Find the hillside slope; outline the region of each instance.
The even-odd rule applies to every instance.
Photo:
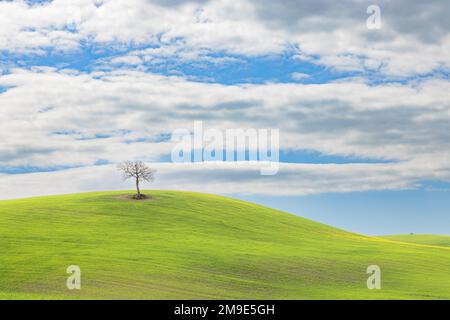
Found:
[[[46,299],[73,298],[102,299],[128,298],[139,299],[346,299],[378,299],[401,298],[409,299],[450,298],[450,249],[402,243],[349,233],[289,214],[253,204],[218,196],[194,193],[159,191],[151,191],[152,200],[138,202],[125,199],[122,192],[107,192],[0,201],[0,299],[20,298],[29,299],[42,298]],[[366,267],[376,264],[380,266],[382,273],[382,290],[367,290],[366,285]],[[70,265],[79,265],[82,273],[82,289],[70,291],[66,287],[66,268]]]
[[[397,241],[411,243],[427,245],[441,246],[446,247],[450,247],[450,236],[440,235],[415,234],[411,235],[408,234],[404,235],[397,235],[381,236],[386,239]]]

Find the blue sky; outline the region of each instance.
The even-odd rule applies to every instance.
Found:
[[[270,206],[346,230],[371,235],[406,234],[412,233],[419,234],[449,234],[448,228],[450,221],[449,209],[450,203],[448,187],[446,191],[417,190],[405,191],[370,192],[335,194],[337,193],[295,197],[272,197],[250,196],[239,196],[241,199]]]
[[[233,84],[277,82],[286,83],[298,82],[308,84],[325,83],[335,80],[358,76],[364,73],[356,71],[338,71],[329,69],[325,66],[319,65],[312,62],[297,59],[294,51],[288,51],[280,55],[268,55],[249,57],[245,55],[227,54],[223,52],[211,53],[206,56],[212,59],[228,59],[221,63],[205,61],[181,61],[174,57],[169,57],[157,63],[151,62],[131,66],[125,63],[115,63],[113,68],[134,67],[147,72],[169,76],[174,75],[180,75],[203,82],[211,82],[229,85]],[[0,52],[0,56],[3,63],[8,65],[28,67],[33,66],[50,66],[63,69],[73,69],[88,72],[102,68],[111,68],[110,64],[104,65],[105,61],[126,55],[137,50],[157,49],[162,47],[147,46],[118,48],[103,46],[95,47],[91,44],[82,43],[80,49],[75,52],[63,53],[49,49],[44,50],[44,54],[36,55],[31,54],[15,55],[8,52]],[[304,74],[304,78],[296,79],[294,73]],[[389,79],[390,82],[397,79]]]
[[[371,30],[366,27],[366,6],[359,1],[347,0],[338,5],[323,1],[305,1],[294,6],[289,0],[277,2],[249,0],[217,1],[76,0],[71,2],[56,1],[0,1],[0,121],[0,162],[1,198],[124,188],[114,169],[116,163],[125,160],[143,160],[158,168],[159,176],[153,188],[183,189],[231,195],[284,210],[352,231],[373,234],[404,233],[449,233],[450,131],[450,78],[448,8],[443,1],[432,1],[427,5],[416,6],[409,1],[379,1],[383,22],[381,30]],[[240,162],[230,166],[199,163],[194,166],[171,163],[171,132],[181,128],[192,129],[194,121],[202,121],[206,127],[214,129],[277,129],[280,133],[280,172],[272,177],[259,176],[258,170]],[[69,175],[73,182],[69,187],[62,183]],[[100,167],[104,175],[95,175]]]

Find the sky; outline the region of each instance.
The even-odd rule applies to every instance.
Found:
[[[96,0],[0,1],[0,199],[89,191],[131,189],[132,181],[122,181],[115,164],[127,160],[144,161],[157,170],[156,181],[145,188],[201,191],[227,195],[281,209],[345,229],[366,234],[423,233],[450,234],[450,6],[444,1],[397,0],[393,1],[345,0],[341,1],[197,0]],[[205,128],[222,130],[238,129],[279,129],[280,168],[276,175],[261,175],[259,167],[245,161],[173,163],[170,158],[175,144],[170,135],[178,129],[193,130],[195,121],[202,121]],[[372,12],[366,10],[372,5],[380,8],[379,29],[369,27]]]

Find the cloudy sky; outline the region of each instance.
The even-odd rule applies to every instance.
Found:
[[[352,0],[335,1],[203,0],[80,0],[24,1],[0,1],[0,199],[73,192],[130,188],[132,184],[121,180],[114,164],[124,160],[141,160],[151,163],[158,170],[157,179],[149,188],[192,190],[225,194],[265,204],[350,230],[374,234],[397,233],[450,233],[450,13],[450,6],[445,0],[423,1],[410,0],[380,1]],[[261,176],[258,168],[248,163],[171,163],[170,154],[175,144],[170,140],[171,131],[181,128],[192,129],[194,121],[202,121],[206,128],[271,128],[280,130],[280,171],[274,176]],[[374,4],[381,8],[381,29],[369,29],[367,7]]]

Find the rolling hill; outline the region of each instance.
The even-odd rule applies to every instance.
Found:
[[[396,241],[419,244],[428,245],[450,247],[450,236],[440,235],[415,234],[410,235],[409,233],[405,235],[393,235],[385,236],[381,237],[383,238]]]
[[[249,299],[450,299],[450,248],[403,243],[346,232],[293,215],[250,203],[213,195],[167,191],[147,191],[153,198],[145,201],[134,201],[127,199],[123,191],[92,193],[0,201],[0,299]],[[81,269],[81,290],[67,290],[66,285],[66,267],[77,264]],[[368,290],[366,268],[370,265],[379,265],[382,273],[382,290]]]

